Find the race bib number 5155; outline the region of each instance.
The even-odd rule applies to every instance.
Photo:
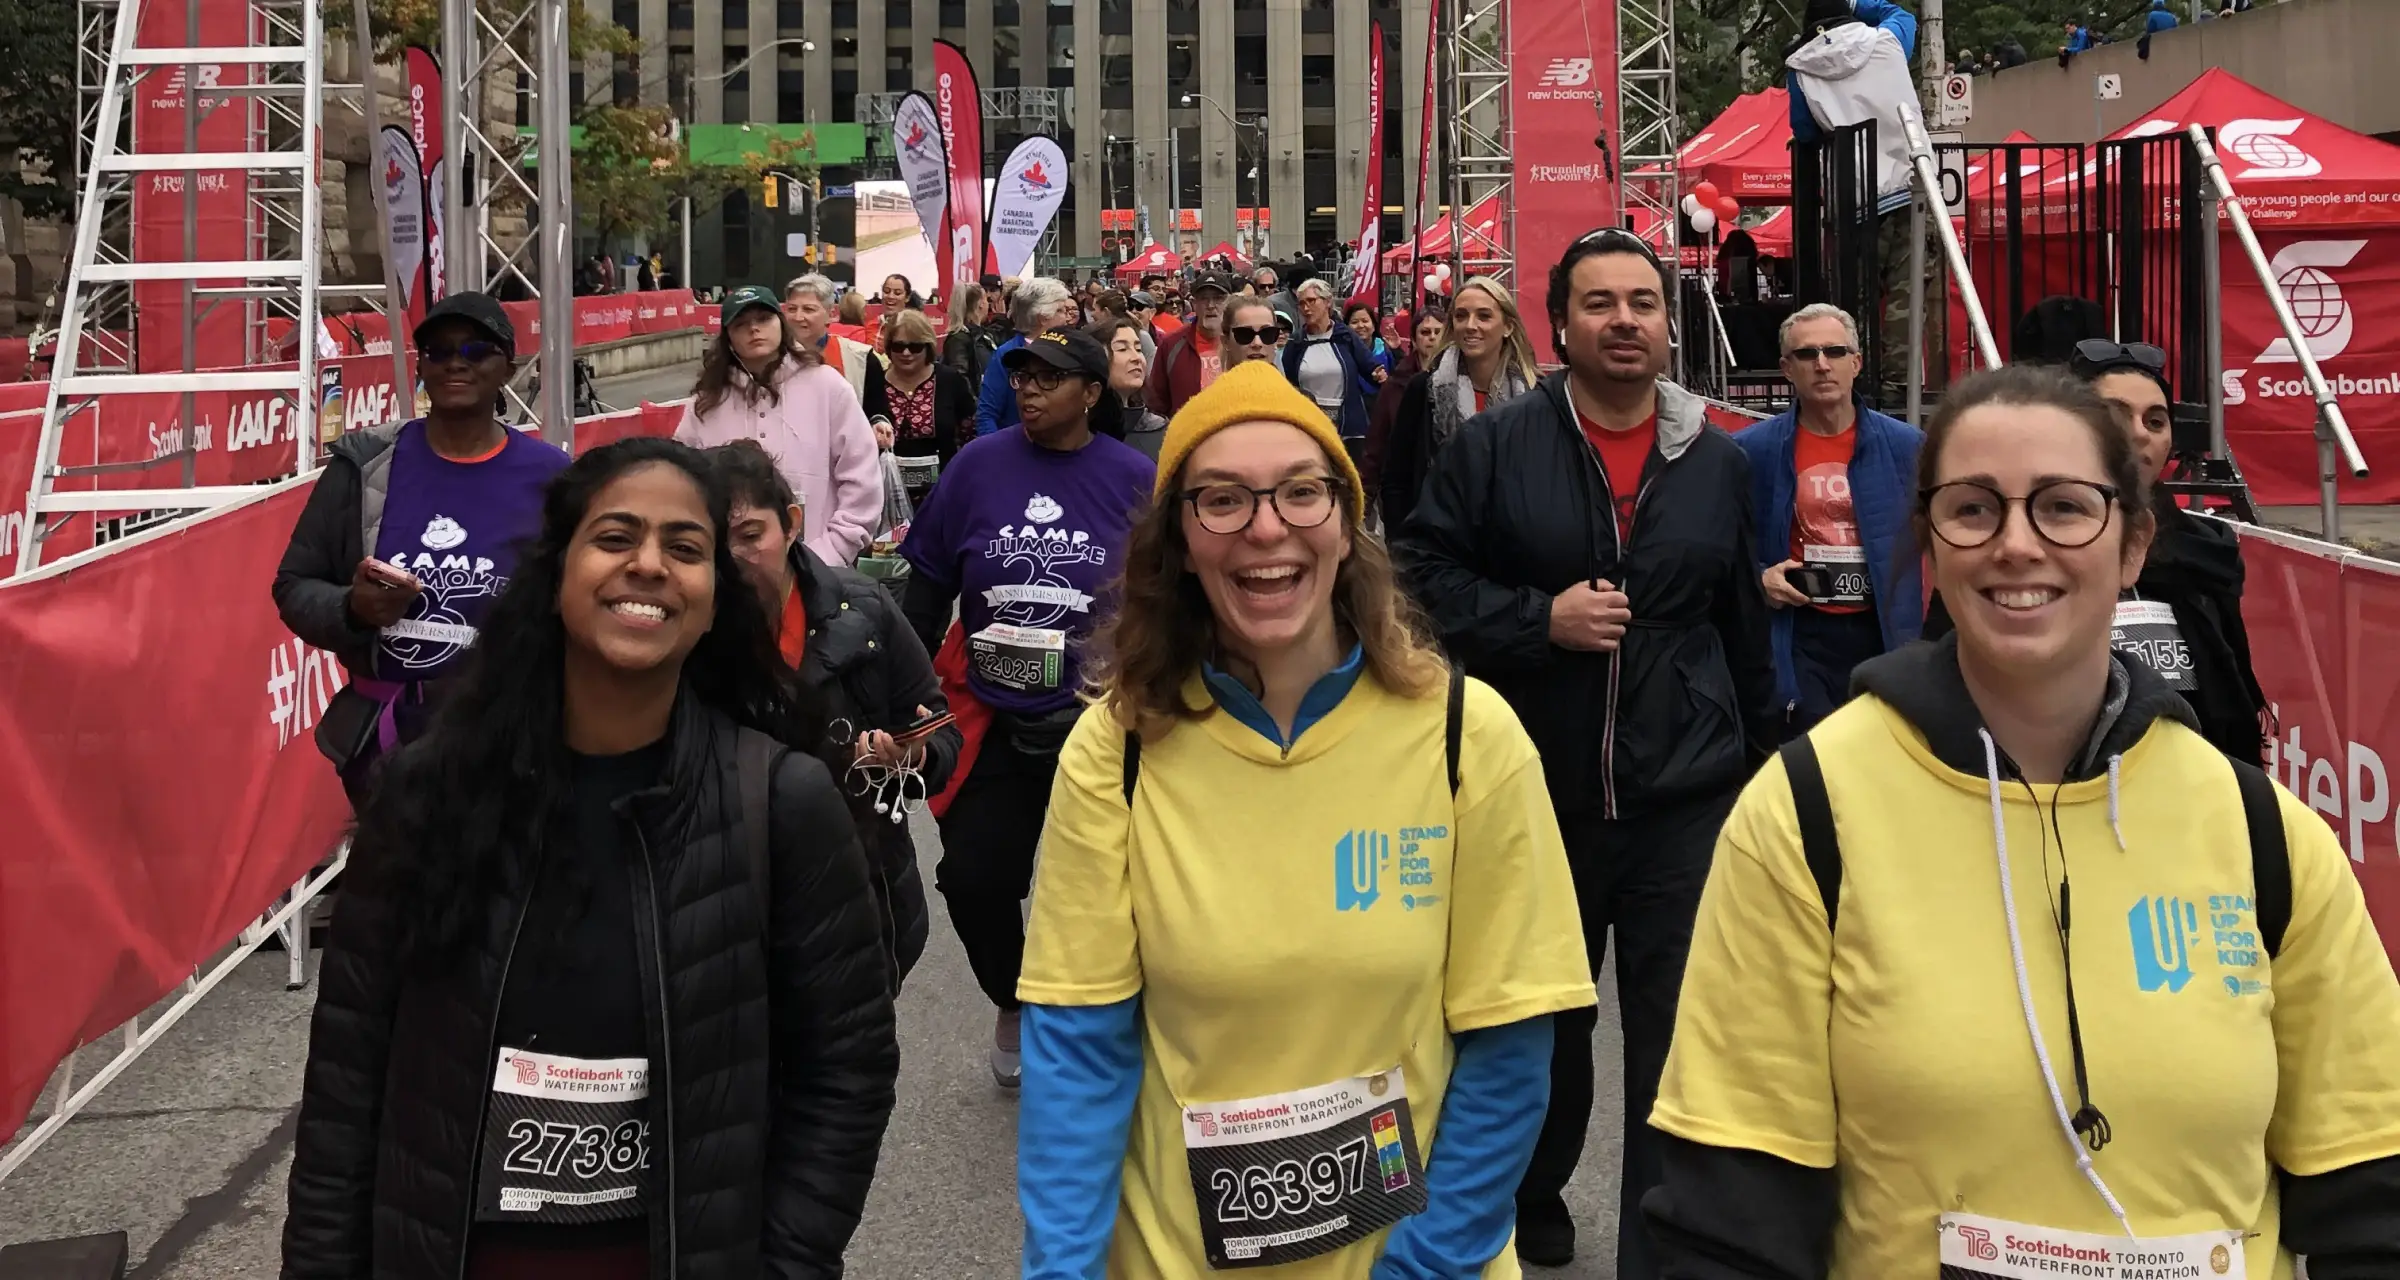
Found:
[[[1212,1270],[1277,1265],[1332,1252],[1424,1209],[1427,1192],[1401,1071],[1394,1070],[1277,1095],[1185,1107],[1182,1125],[1205,1251]]]

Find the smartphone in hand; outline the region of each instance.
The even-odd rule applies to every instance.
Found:
[[[382,587],[393,590],[418,590],[421,584],[408,572],[380,559],[369,558],[364,563],[366,573]]]

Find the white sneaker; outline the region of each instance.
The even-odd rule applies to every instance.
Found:
[[[994,1038],[990,1056],[990,1068],[996,1084],[1003,1089],[1015,1090],[1022,1086],[1021,1041],[1020,1036],[1021,1010],[1000,1011],[995,1020]]]

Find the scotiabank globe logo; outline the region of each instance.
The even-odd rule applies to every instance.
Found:
[[[2249,163],[2251,167],[2234,175],[2235,180],[2268,177],[2289,179],[2316,176],[2322,172],[2322,162],[2289,140],[2304,121],[2300,119],[2271,120],[2248,118],[2230,121],[2219,130],[2217,141],[2220,150]]]
[[[2338,357],[2348,349],[2354,332],[2354,313],[2332,271],[2349,265],[2367,245],[2365,240],[2296,241],[2277,252],[2270,265],[2279,289],[2290,307],[2310,354],[2320,362]],[[2287,338],[2278,337],[2257,358],[2258,363],[2298,363],[2298,358]]]

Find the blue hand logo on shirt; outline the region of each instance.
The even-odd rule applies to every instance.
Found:
[[[1385,834],[1363,830],[1346,833],[1337,841],[1334,849],[1335,907],[1337,911],[1368,911],[1380,897],[1380,870],[1390,857],[1390,837]]]
[[[2201,940],[2195,906],[2176,897],[2143,897],[2128,912],[2138,989],[2145,992],[2181,992],[2193,976],[2192,950]]]

